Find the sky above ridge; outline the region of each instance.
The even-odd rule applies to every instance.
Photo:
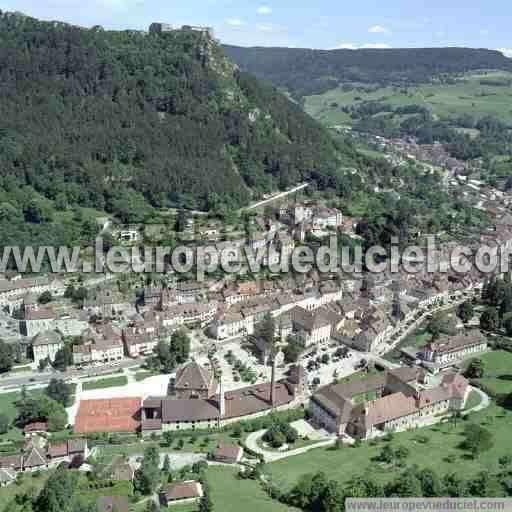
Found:
[[[512,2],[508,0],[431,0],[427,2],[415,0],[360,0],[348,2],[344,0],[276,0],[267,2],[259,0],[3,0],[0,9],[8,11],[20,11],[28,15],[42,19],[63,21],[84,26],[102,25],[105,29],[147,29],[151,22],[159,21],[178,26],[184,24],[212,26],[223,43],[247,46],[280,46],[330,49],[335,48],[381,48],[455,46],[500,49],[512,58],[512,37],[509,25],[512,18]]]

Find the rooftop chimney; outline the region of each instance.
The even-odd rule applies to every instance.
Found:
[[[272,360],[271,383],[270,396],[270,400],[272,408],[272,410],[275,406],[275,365],[276,367],[275,359],[277,359],[273,355]]]
[[[223,418],[225,415],[225,396],[223,386],[222,374],[220,374],[219,377],[219,410],[220,418]]]

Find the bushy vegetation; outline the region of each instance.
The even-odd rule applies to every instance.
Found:
[[[297,430],[290,425],[290,423],[279,417],[272,417],[270,426],[263,436],[263,441],[267,442],[274,448],[279,448],[285,444],[293,444],[298,438]]]
[[[35,397],[27,394],[26,390],[22,388],[21,396],[16,402],[16,406],[17,414],[15,422],[18,427],[22,428],[27,425],[34,422],[47,422],[49,432],[61,432],[67,425],[67,414],[63,403],[54,399],[47,395],[39,396]],[[53,387],[50,393],[53,394]]]

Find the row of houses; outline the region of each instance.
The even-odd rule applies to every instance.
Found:
[[[269,294],[258,299],[240,301],[231,306],[220,311],[211,327],[212,334],[219,340],[239,336],[254,335],[256,326],[268,314],[276,318],[295,310],[294,316],[298,322],[301,315],[304,319],[309,316],[301,311],[311,312],[331,303],[341,300],[343,293],[342,289],[333,281],[327,281],[318,288],[313,288],[303,292],[293,292]],[[320,315],[312,314],[313,319],[320,318]],[[313,320],[309,325],[315,324]],[[304,320],[304,324],[309,323]]]
[[[30,278],[24,278],[20,275],[16,275],[8,280],[3,274],[0,278],[0,308],[8,307],[10,311],[21,305],[23,298],[29,292],[39,295],[48,291],[54,296],[64,295],[65,285],[63,281],[52,276],[45,276]]]
[[[78,438],[56,443],[49,442],[46,446],[38,446],[34,441],[28,441],[22,451],[18,454],[5,456],[0,456],[0,484],[7,485],[16,479],[17,474],[25,472],[33,472],[48,469],[62,463],[67,463],[72,464],[78,467],[86,460],[89,455],[89,450],[86,438]]]

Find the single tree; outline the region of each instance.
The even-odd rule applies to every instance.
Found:
[[[170,472],[171,466],[170,462],[170,458],[168,454],[167,454],[164,459],[162,470],[165,475],[168,475]]]
[[[482,312],[480,319],[480,327],[484,330],[489,331],[493,331],[497,328],[498,322],[498,313],[495,307],[488,307]]]
[[[34,504],[34,512],[73,512],[72,500],[69,498],[74,495],[78,484],[78,476],[76,472],[69,471],[65,465],[61,465],[57,469],[49,478],[43,488]]]
[[[464,324],[465,323],[466,323],[473,318],[474,314],[474,309],[473,305],[471,301],[464,301],[459,307],[457,311],[457,314]]]
[[[14,355],[12,347],[0,339],[0,373],[5,373],[11,370],[13,366],[14,362]]]
[[[62,348],[57,351],[53,363],[53,367],[61,371],[66,371],[68,367],[72,365],[73,361],[73,356],[72,351],[69,345],[65,344]]]
[[[145,449],[143,460],[140,467],[136,472],[134,482],[134,488],[143,495],[148,496],[154,492],[159,483],[160,467],[160,457],[158,451],[155,447],[151,446]]]
[[[6,414],[0,413],[0,435],[2,435],[6,434],[9,430],[10,425],[10,421]]]
[[[163,441],[165,446],[167,447],[171,447],[173,442],[173,433],[169,431],[165,431],[163,434]]]
[[[45,291],[39,296],[38,300],[39,304],[47,304],[51,302],[53,298],[51,292],[49,291]]]
[[[465,438],[462,444],[463,448],[470,452],[473,458],[477,458],[482,453],[491,449],[494,445],[492,433],[486,429],[477,424],[468,424],[464,430],[464,434]]]
[[[395,457],[399,463],[399,464],[403,464],[404,461],[408,458],[410,454],[410,450],[407,447],[403,446],[399,446],[395,451]]]
[[[46,389],[46,393],[49,397],[65,406],[65,407],[69,405],[71,394],[71,387],[62,380],[53,378]]]
[[[483,360],[478,358],[473,358],[470,362],[464,374],[468,378],[479,379],[485,376],[485,364]]]

